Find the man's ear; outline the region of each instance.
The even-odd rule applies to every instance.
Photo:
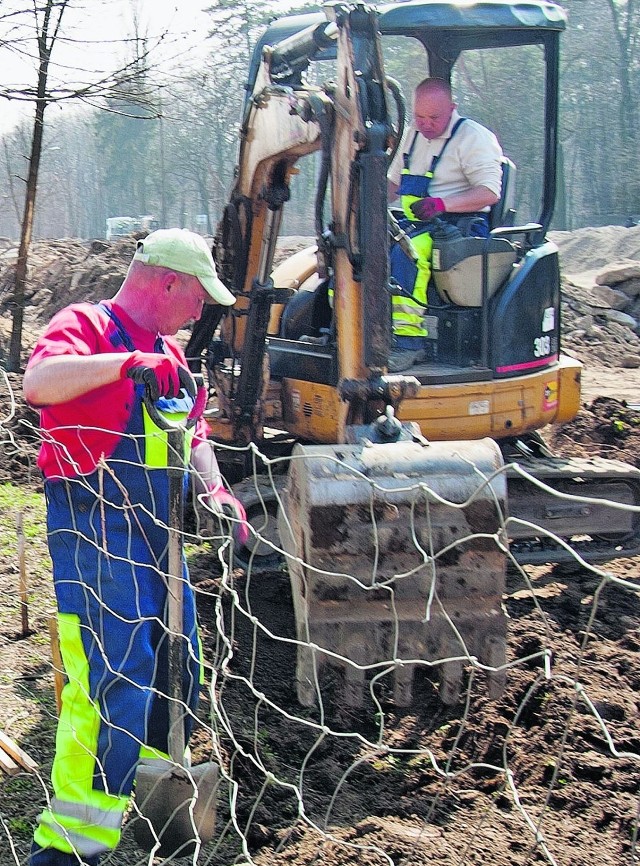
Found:
[[[170,292],[173,285],[175,285],[178,279],[177,273],[173,271],[167,271],[163,274],[162,281],[162,286],[163,290]]]

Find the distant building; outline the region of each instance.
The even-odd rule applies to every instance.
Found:
[[[114,238],[126,236],[136,232],[150,232],[159,228],[159,220],[152,215],[144,215],[136,217],[129,217],[123,216],[106,218],[106,239],[110,240]]]

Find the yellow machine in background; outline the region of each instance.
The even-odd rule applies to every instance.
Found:
[[[547,562],[573,558],[570,545],[592,562],[638,552],[638,513],[609,507],[605,499],[632,505],[640,503],[640,472],[610,461],[561,460],[548,454],[535,430],[573,418],[580,406],[580,363],[561,354],[559,251],[545,236],[554,206],[558,86],[558,45],[566,20],[561,8],[545,0],[458,2],[454,0],[412,0],[375,9],[362,4],[327,3],[323,12],[282,18],[269,26],[251,60],[235,182],[217,233],[214,251],[221,276],[239,298],[219,322],[210,312],[196,327],[186,353],[196,367],[205,348],[215,407],[208,415],[215,440],[237,446],[254,441],[265,454],[294,453],[278,525],[290,572],[299,637],[325,648],[314,660],[299,653],[298,688],[301,701],[313,703],[315,664],[340,656],[357,662],[395,657],[401,645],[407,658],[432,659],[472,652],[494,669],[504,663],[504,617],[501,610],[507,547],[520,562]],[[423,66],[416,72],[448,79],[465,52],[533,47],[545,66],[541,205],[538,219],[517,225],[512,204],[514,163],[505,162],[502,199],[491,212],[491,239],[471,244],[434,244],[433,280],[428,307],[431,358],[405,375],[386,372],[391,345],[390,234],[412,254],[387,206],[387,167],[404,129],[404,104],[399,86],[384,72],[383,40],[418,44]],[[310,203],[317,243],[274,268],[276,246],[299,160],[318,153],[316,200]],[[256,479],[241,494],[263,529],[266,499],[249,495]],[[412,696],[407,670],[394,672],[396,698],[406,703]],[[225,469],[230,481],[240,481],[249,471],[235,451]],[[460,670],[449,668],[441,687],[449,700],[455,699]],[[442,615],[425,621],[424,609],[435,588]],[[351,693],[354,703],[362,697],[359,679]],[[541,486],[510,465],[514,460]],[[588,505],[570,497],[589,497]]]
[[[546,237],[555,197],[559,41],[566,22],[563,10],[547,0],[459,2],[455,0],[415,0],[379,8],[330,2],[322,13],[284,17],[271,24],[255,50],[250,67],[235,183],[218,230],[215,252],[221,274],[239,297],[213,337],[217,321],[203,319],[187,350],[194,356],[206,348],[217,408],[211,418],[215,438],[228,443],[303,441],[330,445],[345,442],[392,410],[397,420],[416,423],[429,441],[496,439],[507,462],[517,459],[528,472],[562,492],[632,504],[639,502],[636,469],[610,461],[559,461],[547,453],[535,430],[572,419],[580,408],[580,363],[561,353],[560,275],[557,248]],[[384,73],[384,40],[394,40],[396,54],[418,45],[424,61],[417,78],[430,74],[448,79],[469,52],[535,49],[540,60],[542,173],[540,211],[536,220],[514,225],[514,163],[505,159],[502,200],[491,210],[491,240],[466,239],[451,246],[435,244],[432,289],[427,313],[433,348],[430,360],[404,376],[385,373],[391,341],[389,266],[390,217],[386,197],[386,170],[405,124],[401,88]],[[560,561],[573,555],[544,535],[549,532],[580,544],[581,555],[595,562],[638,550],[637,518],[629,511],[559,502],[532,488],[524,495],[521,482],[510,472],[509,513],[543,527],[517,530],[526,540],[511,547],[522,562]],[[273,268],[277,239],[300,159],[319,154],[316,198],[308,204],[316,226],[316,244]],[[228,468],[232,481],[244,474],[237,466]]]

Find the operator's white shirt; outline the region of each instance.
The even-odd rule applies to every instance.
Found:
[[[467,118],[456,131],[437,166],[429,188],[429,196],[444,198],[481,185],[486,187],[499,197],[501,190],[501,168],[502,150],[494,133],[475,121]],[[423,175],[429,170],[433,157],[441,152],[443,147],[460,115],[455,109],[443,136],[430,140],[418,132],[411,156],[409,168],[411,174]],[[399,187],[404,153],[409,151],[417,130],[412,123],[407,129],[402,142],[389,168],[388,179]]]

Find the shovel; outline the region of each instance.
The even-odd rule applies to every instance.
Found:
[[[196,417],[188,417],[185,422],[175,423],[160,414],[153,401],[155,382],[154,374],[148,370],[132,370],[134,381],[143,381],[146,386],[144,404],[153,422],[167,432],[169,489],[168,539],[167,610],[169,719],[168,750],[171,761],[160,765],[139,765],[136,773],[135,798],[140,817],[134,822],[134,834],[137,844],[143,849],[163,858],[192,855],[200,845],[210,840],[214,834],[216,817],[216,800],[219,768],[216,763],[208,762],[192,767],[185,765],[184,711],[182,689],[184,639],[182,635],[183,621],[182,537],[184,494],[183,490],[185,431],[195,424]],[[188,394],[195,397],[196,387],[186,369],[180,376],[181,384]]]

